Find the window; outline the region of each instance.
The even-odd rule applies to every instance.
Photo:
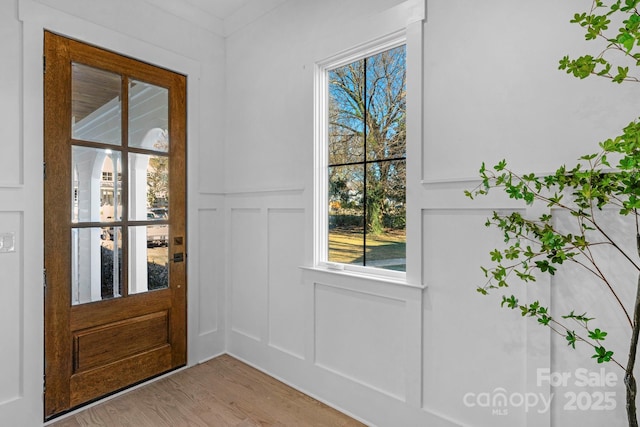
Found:
[[[375,271],[384,275],[393,275],[392,271],[406,272],[406,48],[402,40],[395,39],[374,47],[370,47],[320,66],[317,76],[318,99],[316,153],[318,174],[316,178],[316,233],[317,263],[344,269]]]

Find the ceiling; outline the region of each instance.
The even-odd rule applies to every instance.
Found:
[[[224,20],[235,13],[240,9],[251,3],[251,0],[181,0],[201,9],[202,10],[214,16]]]
[[[144,0],[149,4],[153,5],[221,36],[228,36],[278,7],[278,6],[288,0]]]

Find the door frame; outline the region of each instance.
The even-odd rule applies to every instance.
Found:
[[[0,424],[38,425],[43,422],[44,325],[43,250],[43,226],[44,218],[42,169],[44,144],[43,131],[43,65],[44,31],[46,30],[136,58],[141,58],[160,67],[166,68],[187,76],[187,160],[189,167],[187,174],[187,243],[189,288],[187,294],[188,354],[187,367],[224,351],[224,337],[200,337],[197,328],[200,309],[198,295],[200,291],[199,270],[199,254],[195,249],[199,247],[198,219],[198,189],[199,165],[197,161],[199,149],[199,129],[201,121],[198,114],[189,113],[199,111],[202,63],[151,41],[125,34],[52,8],[32,0],[17,0],[18,19],[23,25],[21,47],[22,56],[15,61],[21,65],[20,75],[22,79],[22,163],[20,187],[26,195],[19,211],[23,214],[23,265],[21,269],[24,286],[21,310],[22,322],[19,333],[23,344],[20,353],[23,357],[20,369],[20,394],[11,402],[3,402],[0,408]]]

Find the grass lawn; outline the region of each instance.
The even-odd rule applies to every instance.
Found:
[[[357,230],[342,228],[336,228],[329,231],[329,261],[350,264],[356,264],[361,263],[363,258],[362,249],[363,239],[361,230]],[[406,235],[405,230],[389,230],[379,235],[367,234],[366,262],[374,261],[406,258]],[[393,268],[392,265],[387,268]]]

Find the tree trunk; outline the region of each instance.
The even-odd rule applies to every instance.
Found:
[[[637,390],[636,381],[634,375],[634,367],[636,359],[638,341],[640,329],[640,276],[639,274],[637,287],[636,298],[634,305],[633,323],[631,340],[628,361],[625,373],[624,381],[626,389],[626,408],[629,427],[638,427],[636,408],[636,396]],[[637,249],[640,256],[640,235],[637,235]]]
[[[635,377],[633,372],[636,358],[636,354],[640,329],[640,275],[639,275],[637,287],[637,291],[634,309],[633,327],[627,367],[625,373],[624,381],[626,389],[626,408],[629,427],[638,427],[638,424],[636,410],[636,395],[637,389]]]

